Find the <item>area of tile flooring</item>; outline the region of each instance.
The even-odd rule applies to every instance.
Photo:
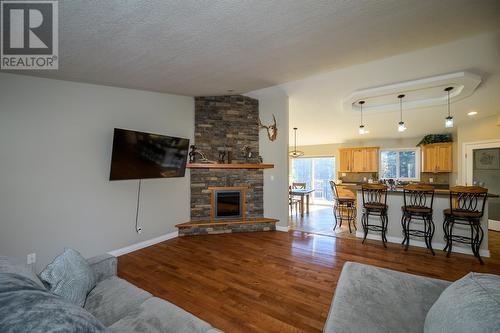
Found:
[[[289,225],[292,230],[296,230],[306,232],[322,235],[339,237],[344,238],[356,239],[354,228],[350,234],[347,222],[344,222],[341,228],[337,227],[335,231],[333,229],[335,223],[332,206],[311,205],[309,214],[306,213],[302,219],[299,213],[294,210],[292,214],[289,217]]]

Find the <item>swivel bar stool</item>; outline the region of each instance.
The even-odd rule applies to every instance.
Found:
[[[402,216],[401,221],[404,239],[401,245],[405,245],[405,251],[407,251],[409,246],[410,237],[423,237],[427,248],[431,250],[432,255],[436,255],[432,247],[432,239],[434,234],[435,228],[433,221],[433,209],[434,189],[432,186],[420,184],[410,184],[403,187],[403,192],[404,206],[402,206]],[[423,221],[423,228],[417,229],[411,226],[412,222],[417,222],[414,220]]]
[[[334,181],[329,181],[332,190],[334,206],[333,207],[335,219],[335,224],[333,230],[335,230],[338,223],[340,228],[345,219],[348,223],[349,229],[349,233],[352,233],[351,223],[356,231],[356,206],[354,197],[341,197],[338,192],[337,187]]]
[[[449,199],[450,197],[450,208],[443,211],[445,218],[443,226],[446,244],[444,251],[448,251],[446,256],[449,257],[452,250],[453,241],[461,243],[470,244],[474,255],[478,258],[481,264],[484,264],[479,252],[480,247],[484,236],[484,232],[481,226],[481,220],[483,216],[485,206],[487,199],[487,189],[479,186],[456,186],[450,188]],[[455,225],[460,225],[469,227],[470,231],[466,236],[464,232],[457,234],[452,232]]]
[[[387,240],[386,235],[388,222],[387,211],[387,186],[380,184],[363,184],[362,187],[363,213],[361,221],[363,226],[364,236],[362,243],[364,243],[367,237],[369,231],[381,232],[381,236],[384,247],[388,247],[386,245]],[[381,222],[380,225],[376,224],[369,224],[369,216],[375,216],[379,217]]]

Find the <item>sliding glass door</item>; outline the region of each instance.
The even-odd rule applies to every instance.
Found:
[[[332,200],[332,194],[329,181],[335,179],[335,157],[315,157],[313,158],[300,158],[292,159],[290,179],[290,184],[295,183],[306,183],[306,187],[314,190],[311,196],[312,202],[314,204],[330,204]]]

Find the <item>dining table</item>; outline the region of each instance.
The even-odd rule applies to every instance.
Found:
[[[306,209],[306,213],[309,214],[309,210],[310,194],[315,191],[313,190],[315,189],[301,189],[297,188],[295,189],[291,189],[289,193],[291,195],[300,197],[300,216],[304,218],[304,206]]]

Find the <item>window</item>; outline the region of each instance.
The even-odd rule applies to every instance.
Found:
[[[391,178],[405,180],[420,180],[420,169],[419,148],[406,148],[404,149],[385,149],[380,151],[380,178],[383,179]]]
[[[316,204],[327,203],[333,199],[329,181],[335,179],[335,157],[317,157],[315,158],[300,158],[292,159],[292,165],[290,177],[290,184],[295,182],[302,183],[306,183],[306,187],[314,189],[314,191],[311,195],[312,203]]]

